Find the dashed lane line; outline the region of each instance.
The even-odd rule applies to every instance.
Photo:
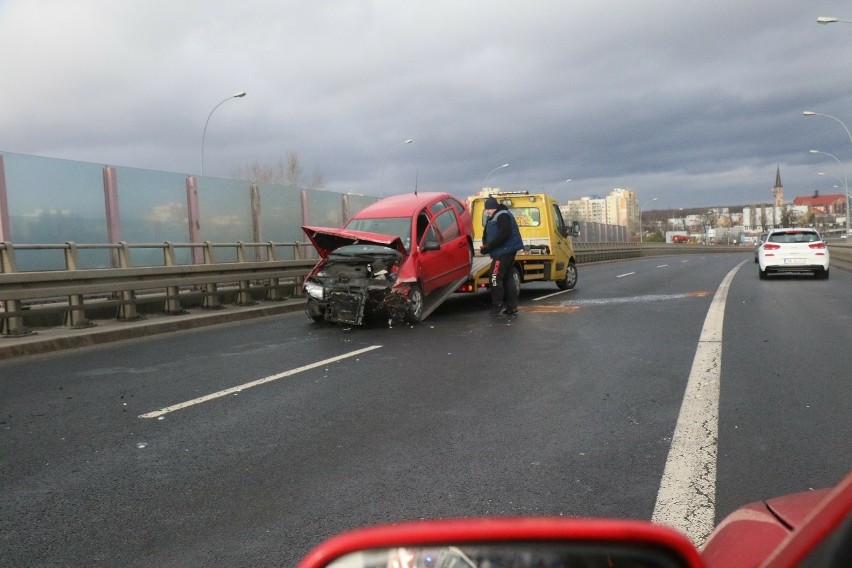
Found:
[[[702,545],[713,529],[715,511],[718,440],[718,413],[722,356],[722,334],[726,300],[733,277],[746,261],[742,261],[726,275],[716,292],[705,319],[690,373],[671,444],[652,518],[653,522],[672,527],[684,533],[697,545]]]
[[[236,393],[264,384],[284,378],[318,367],[333,363],[381,348],[381,345],[375,345],[354,351],[296,368],[230,388],[154,411],[137,416],[148,419],[160,417],[173,412]]]

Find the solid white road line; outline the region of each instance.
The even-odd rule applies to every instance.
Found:
[[[141,418],[157,418],[166,414],[219,398],[251,388],[300,373],[311,369],[329,364],[383,347],[380,345],[375,345],[354,351],[313,363],[274,375],[270,376],[201,397],[144,414],[138,416]]]
[[[637,274],[634,272],[631,272],[622,274],[616,276],[616,278],[620,278]]]
[[[569,293],[574,291],[574,289],[571,289],[567,290],[563,290],[542,296],[534,298],[533,297],[533,301],[537,301],[545,299],[563,294]]]
[[[728,273],[718,288],[709,308],[699,340],[660,486],[652,518],[653,522],[669,526],[681,531],[697,545],[702,545],[713,529],[714,520],[718,439],[718,412],[722,355],[722,335],[726,298],[733,278],[745,260]]]

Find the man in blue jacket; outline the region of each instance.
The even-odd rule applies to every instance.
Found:
[[[524,247],[517,222],[506,206],[500,203],[493,197],[488,197],[485,202],[485,210],[488,217],[485,225],[480,252],[491,256],[490,287],[492,302],[491,315],[498,315],[502,313],[509,315],[516,315],[519,293],[518,288],[513,277],[513,267],[516,253]]]

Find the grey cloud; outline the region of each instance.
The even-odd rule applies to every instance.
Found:
[[[692,3],[663,0],[610,2],[605,11],[594,1],[516,3],[507,1],[351,2],[156,2],[118,4],[83,0],[68,9],[57,3],[51,19],[41,20],[35,3],[13,0],[0,6],[0,36],[20,49],[0,51],[0,72],[15,89],[0,92],[1,150],[197,174],[201,130],[209,109],[229,94],[244,89],[250,95],[217,111],[206,141],[211,175],[226,176],[248,162],[274,163],[289,151],[299,152],[308,173],[318,168],[330,189],[377,194],[379,172],[388,150],[407,137],[416,143],[394,151],[385,164],[384,184],[395,192],[419,187],[442,188],[464,197],[476,189],[489,169],[506,162],[513,164],[489,180],[500,186],[546,188],[566,198],[605,192],[626,185],[671,207],[766,201],[779,164],[788,193],[810,193],[821,182],[814,172],[838,167],[815,159],[806,151],[815,146],[844,158],[852,157],[852,146],[834,121],[800,115],[806,108],[852,121],[852,93],[842,59],[852,44],[852,25],[817,26],[817,15],[852,16],[842,2],[721,1]]]

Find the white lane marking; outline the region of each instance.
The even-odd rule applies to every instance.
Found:
[[[568,289],[570,290],[564,290],[549,294],[544,296],[533,298],[533,301],[538,301],[544,299],[550,298],[555,296],[575,291],[572,289]]]
[[[688,380],[652,517],[653,522],[669,526],[681,531],[697,545],[702,545],[713,529],[715,510],[715,499],[718,440],[718,411],[722,354],[722,335],[726,298],[734,275],[746,261],[742,261],[728,273],[717,290],[706,316]]]
[[[666,267],[669,265],[667,264],[661,264],[663,265],[659,265],[655,268],[661,268]]]
[[[637,274],[634,272],[628,272],[630,273],[626,273],[619,275],[617,275],[616,278],[620,278]]]
[[[137,416],[140,418],[156,418],[172,412],[206,402],[277,380],[287,377],[318,367],[336,362],[374,350],[382,347],[380,344],[368,347],[323,360],[253,381],[234,387],[220,391],[144,414]]]

